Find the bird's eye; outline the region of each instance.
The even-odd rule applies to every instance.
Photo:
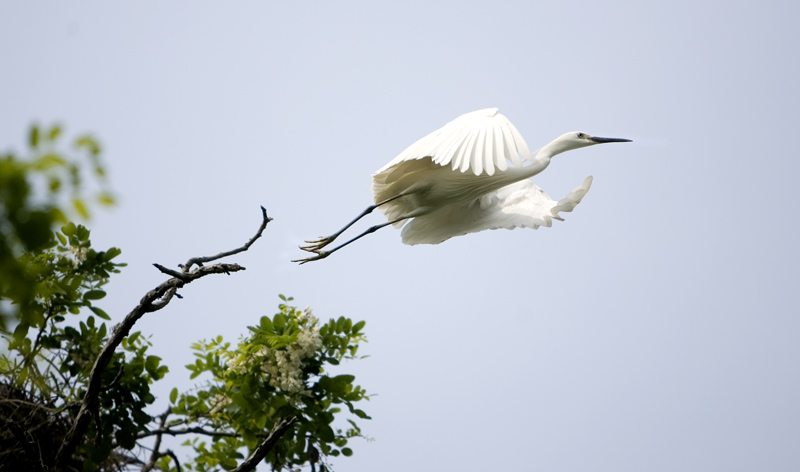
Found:
[[[581,139],[583,139],[587,137],[588,136],[584,133],[578,133],[577,137]]]

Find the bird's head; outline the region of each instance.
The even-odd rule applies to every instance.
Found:
[[[553,141],[547,146],[553,155],[563,152],[597,144],[616,142],[632,142],[628,139],[618,138],[608,138],[592,136],[584,132],[573,131],[562,135]]]

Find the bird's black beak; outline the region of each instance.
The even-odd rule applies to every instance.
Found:
[[[590,140],[596,143],[602,143],[623,142],[631,142],[633,141],[629,139],[619,138],[613,138],[595,137],[591,137]]]

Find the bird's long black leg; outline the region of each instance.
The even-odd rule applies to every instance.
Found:
[[[338,246],[328,251],[316,250],[317,255],[304,259],[294,260],[291,262],[298,262],[301,264],[308,262],[322,259],[328,256],[342,248],[358,240],[359,239],[384,227],[406,219],[411,217],[407,216],[388,222],[370,227],[370,228],[353,238]]]
[[[369,206],[360,214],[354,219],[338,231],[330,236],[317,238],[319,239],[305,241],[308,244],[299,248],[305,251],[319,253],[321,249],[333,242],[339,236],[354,224],[362,218],[367,215],[380,206],[406,195],[404,194],[399,194],[383,201]]]

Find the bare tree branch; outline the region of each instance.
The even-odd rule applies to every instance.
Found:
[[[220,253],[214,256],[200,257],[191,258],[183,265],[182,269],[184,273],[188,272],[192,265],[197,265],[202,266],[202,263],[209,262],[248,250],[251,245],[261,236],[268,223],[273,220],[269,216],[268,218],[266,209],[263,206],[261,207],[263,218],[262,224],[254,236],[246,243],[241,247],[233,250]]]
[[[122,364],[118,372],[115,377],[110,384],[105,387],[102,388],[102,391],[106,391],[109,390],[115,386],[121,379],[124,373],[124,364]]]
[[[0,419],[15,436],[19,444],[31,458],[39,456],[39,461],[31,461],[36,468],[36,472],[44,471],[44,467],[41,458],[41,453],[37,454],[37,448],[34,448],[35,442],[34,442],[30,432],[21,427],[15,422],[9,419]]]
[[[159,429],[138,434],[136,439],[142,439],[151,436],[169,435],[174,436],[189,434],[199,434],[214,437],[241,437],[241,434],[210,430],[199,427],[191,427],[179,429],[164,428],[162,425]]]
[[[174,452],[170,449],[166,450],[164,454],[170,456],[175,463],[177,471],[178,472],[182,472],[181,466],[179,461],[177,457]]]
[[[148,462],[142,469],[141,472],[148,472],[154,468],[157,460],[163,455],[159,451],[162,439],[162,434],[157,434],[150,460]],[[163,430],[165,426],[167,418],[171,412],[171,408],[168,408],[160,417],[159,430]]]
[[[257,435],[265,438],[259,446],[254,451],[248,459],[230,472],[244,472],[254,470],[256,466],[260,463],[269,452],[278,440],[284,435],[297,420],[296,416],[293,415],[282,419],[277,422],[268,435]],[[186,434],[200,434],[215,437],[241,437],[241,434],[207,430],[199,427],[195,427],[179,429],[164,428],[165,421],[162,419],[159,429],[145,433],[139,434],[136,438],[141,439],[148,436],[157,435],[157,441],[153,453],[153,457],[148,465],[155,465],[155,461],[162,455],[169,455],[173,458],[180,471],[180,466],[177,459],[171,451],[166,451],[164,454],[158,453],[158,446],[162,435],[170,435],[174,436]],[[141,472],[148,472],[152,467],[146,468]]]
[[[260,237],[267,224],[272,219],[268,217],[265,209],[262,207],[263,220],[255,236],[241,247],[209,258],[193,258],[188,261],[179,276],[175,275],[146,294],[135,308],[118,324],[113,329],[111,335],[95,361],[91,371],[86,392],[74,421],[58,451],[55,461],[56,469],[60,469],[72,454],[86,433],[94,412],[97,410],[101,384],[102,374],[112,359],[116,348],[129,333],[133,326],[144,314],[159,310],[168,304],[178,289],[195,280],[213,274],[237,272],[246,269],[238,264],[217,264],[210,266],[200,266],[201,262],[214,260],[230,255],[245,251]],[[190,264],[199,264],[198,268],[189,272]]]
[[[272,429],[269,435],[253,452],[251,456],[230,472],[246,472],[254,470],[258,464],[262,461],[282,436],[287,432],[297,419],[297,416],[292,415],[278,421]]]
[[[152,264],[163,273],[179,279],[184,281],[188,281],[188,279],[184,273],[173,270],[163,266],[157,263]]]

